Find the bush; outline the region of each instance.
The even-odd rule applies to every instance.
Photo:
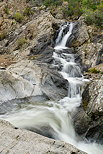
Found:
[[[102,28],[103,26],[103,12],[102,12],[98,10],[94,12],[94,16],[95,18],[94,22],[96,26],[98,26]]]
[[[92,24],[94,24],[94,21],[95,19],[93,11],[87,10],[85,10],[85,15],[84,13],[86,23],[89,25]]]
[[[7,34],[5,32],[1,32],[0,35],[0,41],[4,39],[5,39],[5,38]]]
[[[4,11],[8,16],[9,14],[9,8],[6,6],[5,5]]]
[[[82,13],[81,0],[64,0],[68,2],[68,8],[66,9],[67,8],[63,9],[65,8],[62,9],[64,14],[64,15],[68,17],[69,16],[77,16],[77,17],[81,16],[83,12]]]
[[[57,6],[62,4],[62,0],[44,0],[44,3],[43,3],[46,7],[53,6]]]
[[[24,17],[21,13],[17,12],[16,12],[13,17],[17,22],[21,23],[24,18]]]
[[[98,10],[94,11],[94,12],[90,10],[87,10],[84,15],[85,17],[86,22],[88,25],[95,24],[97,26],[102,28],[103,26],[103,12],[102,12]]]
[[[19,39],[18,40],[18,49],[20,49],[23,45],[27,43],[27,41],[24,37]]]
[[[82,0],[82,6],[83,6],[88,9],[96,10],[97,9],[97,5],[101,2],[98,0],[94,1],[96,0]]]
[[[24,10],[23,14],[26,16],[30,16],[29,15],[33,14],[33,12],[30,7],[28,7]]]

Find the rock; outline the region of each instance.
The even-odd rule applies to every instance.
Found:
[[[67,95],[67,89],[68,89],[67,85],[68,85],[66,80],[63,79],[63,78],[57,71],[53,71],[49,69],[47,65],[39,64],[41,63],[35,64],[29,60],[24,60],[14,64],[13,64],[5,70],[1,70],[0,73],[0,92],[1,90],[0,97],[0,102],[2,102],[18,98],[23,98],[33,96],[42,95],[44,94],[49,98],[54,100],[54,97],[57,101],[58,100],[62,98]]]
[[[79,54],[79,56],[80,54],[82,58],[80,59],[82,59],[82,63],[88,67],[94,67],[97,63],[101,63],[102,61],[102,55],[103,53],[101,53],[102,48],[102,44],[100,43],[86,43],[76,49]],[[101,59],[100,57],[101,54]]]
[[[78,109],[74,116],[74,123],[75,129],[78,134],[83,136],[89,140],[102,144],[103,144],[103,111],[103,75],[91,75],[92,78],[90,83],[88,84],[83,93],[83,102],[80,109],[79,107]]]
[[[48,10],[47,12],[43,11],[36,14],[35,14],[34,18],[32,18],[25,23],[25,21],[20,27],[20,25],[14,29],[9,31],[7,36],[6,37],[6,41],[3,40],[2,43],[0,40],[0,52],[3,53],[11,53],[14,58],[18,60],[19,59],[25,59],[23,58],[28,56],[26,55],[30,55],[30,56],[34,54],[35,55],[36,53],[40,55],[43,51],[48,50],[45,48],[52,46],[50,47],[54,46],[54,35],[56,31],[59,24],[65,21],[57,19],[55,19]],[[20,45],[21,44],[23,45]]]
[[[103,42],[102,35],[100,31],[94,27],[88,26],[85,24],[84,19],[82,16],[78,21],[74,28],[73,33],[74,37],[72,45],[73,46],[75,47],[75,52],[79,54],[81,57],[82,61],[82,65],[85,65],[84,70],[89,69],[87,68],[93,67],[98,64],[101,64],[103,60],[103,44],[102,46]],[[97,42],[97,36],[99,37]]]
[[[85,154],[85,152],[83,152],[77,149],[73,146],[67,143],[60,141],[56,141],[52,139],[52,140],[48,138],[44,137],[32,132],[26,130],[18,129],[14,127],[8,122],[1,120],[0,121],[0,152],[1,154],[8,153],[24,154],[28,153],[33,154],[47,154],[51,153],[64,154],[66,153],[71,154]]]
[[[19,109],[21,105],[22,106],[23,104],[27,104],[25,103],[29,104],[29,103],[34,105],[39,102],[40,103],[47,101],[49,99],[44,95],[38,95],[36,96],[32,96],[23,98],[15,99],[5,102],[0,104],[0,115],[7,114],[5,113],[10,113],[12,111]]]
[[[76,132],[80,135],[84,135],[87,131],[89,127],[89,125],[91,121],[91,119],[81,107],[79,107],[75,113],[73,117],[73,121],[75,129]]]
[[[43,94],[44,93],[49,98],[53,100],[60,100],[60,99],[65,97],[66,95],[67,97],[68,91],[68,81],[64,79],[63,78],[57,71],[46,69],[44,67],[42,74],[43,72],[43,78],[41,86]]]
[[[92,80],[89,86],[88,85],[88,89],[89,99],[90,97],[89,102],[87,108],[87,110],[86,110],[88,114],[94,113],[97,112],[103,112],[103,74],[100,79],[99,77],[98,79],[98,75],[96,78],[92,79]],[[85,96],[82,98],[86,100],[86,95],[82,95]],[[85,91],[84,92],[85,94]]]
[[[29,62],[31,61],[21,61],[23,62],[12,65],[8,69],[4,71],[0,71],[0,92],[1,90],[0,96],[0,100],[1,102],[6,101],[17,98],[22,98],[30,96],[38,95],[42,95],[42,93],[39,86],[40,82],[40,75],[41,71],[35,64],[34,68],[31,67],[33,67],[32,63]],[[38,69],[38,74],[36,73],[37,71]],[[32,71],[35,70],[36,72]]]
[[[78,47],[82,45],[89,40],[89,36],[88,31],[86,24],[82,21],[78,21],[78,30],[76,34],[75,35],[75,40],[73,41],[73,45],[74,47]]]
[[[96,141],[98,143],[103,145],[103,116],[102,118],[97,121],[99,122],[96,122],[90,127],[86,133],[85,137],[92,142]]]

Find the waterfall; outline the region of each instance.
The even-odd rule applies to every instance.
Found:
[[[63,31],[66,27],[68,24],[67,22],[67,24],[62,26],[61,28],[60,26],[60,30],[58,36],[56,40],[56,44],[57,44],[61,41],[62,37]]]
[[[60,51],[58,54],[58,50],[65,50],[65,48],[69,50],[66,46],[68,40],[72,33],[74,23],[73,25],[73,23],[69,23],[67,24],[61,28],[58,36],[56,42],[58,42],[59,39],[60,41],[60,34],[62,35],[63,33],[63,29],[64,31],[66,27],[69,26],[69,31],[64,35],[62,39],[59,43],[59,44],[60,45],[56,44],[55,48],[55,52],[53,53],[54,61],[58,61],[63,67],[61,71],[60,72],[62,75],[64,79],[68,80],[68,88],[69,86],[68,91],[68,96],[66,96],[72,98],[74,97],[78,97],[80,98],[80,102],[79,104],[81,103],[80,88],[80,87],[83,83],[84,82],[84,78],[83,77],[80,69],[76,63],[75,64],[75,59],[73,54],[69,54],[69,53],[66,54],[64,53],[62,51],[60,55]],[[64,55],[66,56],[63,56]]]
[[[66,25],[63,26],[60,31],[58,37],[57,37],[56,43],[59,45],[55,46],[55,49],[59,49],[59,50],[66,49],[66,45],[68,38],[70,37],[71,34],[72,34],[72,30],[73,30],[73,23],[72,22],[69,24],[68,22]],[[67,26],[71,27],[69,28],[69,31],[63,36],[62,40],[61,40],[61,37],[63,33],[63,30],[65,30],[65,28],[67,28]],[[60,40],[61,40],[61,41]],[[60,41],[60,42],[59,41]],[[59,43],[58,43],[59,42]]]
[[[58,36],[56,40],[55,52],[53,54],[54,61],[54,65],[61,65],[61,71],[59,68],[59,72],[63,77],[65,79],[68,81],[68,95],[64,98],[58,102],[51,101],[47,101],[40,104],[39,101],[37,105],[29,104],[23,104],[20,109],[7,115],[2,116],[0,117],[7,120],[17,127],[24,128],[31,130],[32,130],[46,136],[56,139],[62,140],[69,143],[86,152],[89,154],[103,154],[103,148],[102,146],[95,143],[90,143],[84,142],[81,138],[77,136],[73,127],[72,120],[72,114],[76,109],[80,105],[82,97],[81,96],[81,89],[83,85],[88,80],[84,79],[84,78],[78,65],[75,61],[75,55],[70,53],[69,54],[69,49],[66,45],[68,40],[72,34],[73,29],[74,25],[73,23],[65,23],[60,29]],[[66,29],[70,29],[67,31],[66,33]]]

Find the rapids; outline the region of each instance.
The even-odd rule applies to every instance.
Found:
[[[59,72],[67,81],[68,79],[68,93],[67,97],[66,97],[61,100],[57,102],[49,101],[43,101],[45,102],[40,101],[32,103],[25,103],[21,104],[19,108],[16,110],[4,115],[1,115],[0,118],[4,119],[8,121],[17,127],[21,128],[25,128],[33,131],[45,136],[56,139],[64,141],[74,145],[75,146],[79,149],[88,153],[89,154],[103,154],[103,146],[95,143],[90,143],[90,142],[83,139],[76,134],[72,123],[72,115],[78,106],[80,106],[82,99],[81,95],[82,93],[83,86],[88,80],[84,78],[78,65],[75,61],[75,56],[69,52],[69,48],[66,46],[67,42],[72,34],[74,23],[65,23],[60,29],[58,36],[56,40],[55,51],[53,54],[54,61],[53,65],[54,67],[58,67],[60,66]],[[64,51],[67,50],[67,52]]]

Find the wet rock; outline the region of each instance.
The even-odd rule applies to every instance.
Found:
[[[53,128],[51,128],[48,124],[47,127],[45,123],[45,126],[39,126],[39,125],[32,127],[26,127],[25,129],[29,130],[36,133],[49,138],[56,139],[53,137],[57,136],[56,133]]]
[[[53,140],[50,139],[39,135],[29,131],[21,129],[18,129],[14,127],[9,123],[5,121],[1,120],[0,121],[0,153],[3,154],[9,152],[9,153],[13,153],[20,154],[20,153],[25,154],[25,153],[36,154],[52,153],[63,154],[67,153],[69,154],[73,153],[80,154],[84,154],[86,153],[79,150],[73,146],[69,144],[65,143],[61,141],[57,141]]]
[[[53,70],[43,69],[44,79],[42,82],[41,89],[42,87],[42,91],[47,97],[48,95],[48,98],[55,100],[60,100],[60,99],[65,97],[66,95],[67,97],[68,89],[68,81],[64,79],[63,78],[58,72]]]
[[[88,130],[85,136],[86,138],[92,142],[96,142],[95,141],[100,144],[103,144],[103,116],[102,118],[97,121],[99,122],[95,122],[94,125],[91,126]]]
[[[91,121],[91,119],[81,107],[79,108],[78,108],[73,117],[73,121],[75,129],[76,132],[80,135],[84,135],[87,131],[89,127],[89,125]]]
[[[25,103],[25,105],[29,104],[33,104],[34,105],[38,103],[39,102],[40,103],[44,102],[43,103],[48,100],[48,97],[44,95],[36,95],[38,96],[34,96],[22,98],[10,100],[9,101],[0,103],[0,114],[2,115],[7,113],[11,113],[9,112],[14,111],[21,108],[21,105],[22,107]]]

